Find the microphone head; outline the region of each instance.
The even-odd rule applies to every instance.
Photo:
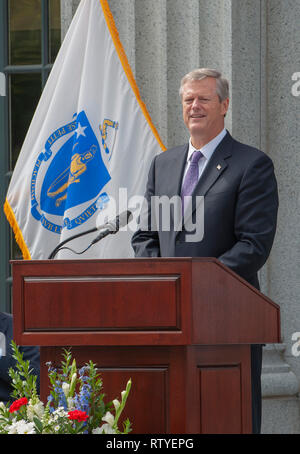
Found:
[[[118,225],[119,229],[125,226],[133,219],[133,215],[131,211],[127,210],[122,213],[117,217],[118,219]]]
[[[108,228],[112,231],[116,232],[120,230],[119,229],[127,225],[133,218],[132,212],[128,210],[126,210],[116,217],[114,220],[109,222],[108,224]]]

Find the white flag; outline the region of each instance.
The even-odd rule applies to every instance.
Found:
[[[46,259],[56,246],[70,237],[92,229],[128,209],[139,208],[152,158],[164,148],[141,99],[134,79],[121,44],[106,0],[82,0],[62,45],[43,92],[26,137],[10,183],[4,209],[25,259]],[[92,246],[82,256],[65,249],[58,253],[57,258],[118,258],[134,256],[129,242],[136,225],[136,217],[116,235],[109,236]],[[77,252],[85,250],[99,232],[95,232],[75,239],[65,245]]]

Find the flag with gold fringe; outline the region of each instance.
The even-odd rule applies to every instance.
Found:
[[[154,155],[162,151],[164,147],[141,99],[136,83],[119,38],[107,0],[82,0],[77,10],[54,64],[29,128],[9,185],[4,210],[25,259],[46,259],[57,245],[71,237],[77,237],[67,245],[77,252],[87,251],[78,257],[71,250],[61,249],[56,258],[119,258],[132,256],[130,238],[135,228],[136,218],[116,235],[108,237],[87,249],[95,234],[80,235],[97,227],[121,212],[139,207],[145,188],[149,166]]]

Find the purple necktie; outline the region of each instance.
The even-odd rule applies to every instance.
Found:
[[[181,193],[182,203],[182,212],[184,212],[184,197],[189,196],[191,196],[199,178],[199,169],[198,162],[201,157],[203,157],[203,155],[201,151],[194,151],[190,159],[190,164],[187,172],[184,179]]]

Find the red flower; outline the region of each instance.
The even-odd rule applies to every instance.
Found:
[[[86,412],[77,410],[73,410],[68,412],[68,418],[71,420],[75,420],[79,422],[86,421],[89,417]]]
[[[25,397],[24,397],[17,400],[12,403],[9,409],[9,412],[12,413],[19,410],[21,406],[26,405],[28,403],[28,399]]]

